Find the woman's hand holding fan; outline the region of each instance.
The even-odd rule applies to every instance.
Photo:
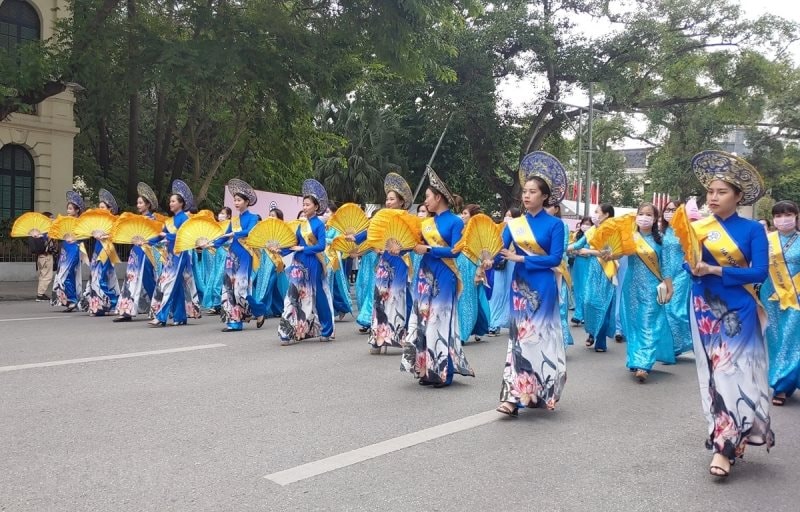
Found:
[[[623,216],[610,218],[604,221],[597,229],[589,243],[593,250],[601,251],[599,257],[607,261],[614,259],[618,259],[622,256],[634,254],[636,252],[636,248],[633,236],[636,228],[635,219],[635,214],[628,214]]]
[[[695,269],[698,263],[702,261],[702,248],[699,240],[686,211],[685,205],[680,205],[676,210],[670,223],[670,225],[679,241],[685,256],[685,260],[691,269]]]
[[[414,249],[419,244],[421,236],[421,229],[417,229],[419,219],[402,210],[384,209],[375,214],[369,224],[366,243],[376,251],[387,251],[394,255],[398,255],[403,251]]]
[[[118,218],[107,210],[97,208],[88,210],[79,217],[75,229],[75,234],[77,238],[94,238],[100,240],[104,240],[109,237]]]
[[[270,217],[259,222],[252,228],[246,240],[246,244],[253,248],[262,248],[272,253],[278,254],[283,249],[294,247],[297,243],[297,239],[294,232],[289,225],[279,219]]]
[[[203,216],[191,218],[182,224],[177,232],[174,249],[174,254],[179,254],[185,251],[206,247],[213,243],[225,233],[216,221]]]
[[[111,236],[113,242],[121,244],[130,244],[140,246],[153,238],[158,237],[161,230],[162,224],[159,222],[140,215],[127,214],[123,214],[117,221],[112,229]]]
[[[491,218],[483,214],[478,214],[470,218],[465,228],[461,239],[454,248],[454,252],[461,252],[476,265],[480,265],[484,268],[490,267],[494,259],[503,250],[502,229]]]
[[[336,229],[340,234],[347,235],[354,235],[362,232],[368,229],[370,222],[363,210],[357,204],[351,203],[347,203],[338,208],[338,209],[327,222],[327,227]]]
[[[46,216],[37,212],[27,212],[16,219],[13,224],[10,237],[32,237],[39,238],[48,232],[53,222]]]

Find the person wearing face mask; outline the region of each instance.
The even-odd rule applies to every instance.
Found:
[[[670,332],[672,336],[674,353],[677,358],[680,354],[692,351],[692,341],[689,323],[689,310],[691,286],[690,276],[683,268],[685,255],[680,242],[670,224],[676,210],[683,203],[678,200],[673,200],[667,204],[662,214],[661,223],[663,232],[662,243],[662,274],[667,285],[671,287],[671,300],[664,305]]]
[[[656,361],[671,364],[675,363],[673,344],[664,307],[658,303],[657,287],[664,280],[662,272],[662,238],[657,224],[658,212],[654,205],[644,202],[638,209],[636,218],[637,230],[634,234],[636,253],[629,257],[629,267],[621,287],[621,313],[623,328],[627,335],[627,366],[639,382],[645,382]],[[670,297],[668,284],[666,302]]]
[[[760,290],[760,297],[767,311],[770,321],[767,326],[766,335],[769,358],[769,383],[773,390],[772,405],[783,406],[787,400],[800,386],[800,301],[797,294],[800,289],[800,243],[797,222],[800,213],[796,204],[791,201],[779,201],[772,208],[773,224],[777,230],[768,235],[770,258],[769,277]]]
[[[317,180],[309,179],[304,181],[302,188],[303,202],[303,210],[306,220],[296,228],[297,245],[282,251],[284,255],[293,254],[293,262],[285,269],[289,282],[289,288],[284,301],[284,311],[279,323],[278,332],[282,346],[292,345],[308,338],[319,338],[320,343],[333,341],[335,334],[335,327],[333,317],[333,302],[325,272],[326,268],[324,254],[326,246],[325,225],[317,215],[327,210],[328,197],[324,188]]]
[[[480,341],[480,337],[488,334],[489,312],[489,304],[485,291],[487,278],[485,270],[476,265],[464,254],[460,253],[456,259],[456,263],[462,280],[463,286],[458,302],[458,314],[460,338],[464,344],[468,343],[474,334],[476,341]],[[462,210],[460,215],[465,227],[471,217],[483,212],[478,204],[466,204]]]
[[[585,329],[588,336],[584,346],[588,348],[594,347],[595,352],[607,352],[607,338],[613,337],[615,329],[615,302],[616,274],[618,266],[618,262],[609,259],[600,251],[582,246],[575,254],[590,257],[584,290],[583,309]],[[614,209],[612,205],[606,203],[598,205],[592,218],[597,225],[614,216]],[[585,237],[590,240],[593,235],[590,229]]]
[[[574,262],[571,271],[573,286],[574,303],[575,307],[571,321],[576,327],[584,323],[584,301],[586,285],[590,263],[591,256],[585,253],[581,253],[580,250],[586,248],[593,232],[593,223],[590,217],[583,217],[580,223],[575,242],[569,245],[567,249],[569,255],[574,256]]]
[[[691,164],[694,172],[707,191],[706,200],[713,215],[692,224],[692,231],[701,245],[702,255],[690,270],[694,276],[692,288],[692,328],[695,357],[701,392],[702,407],[707,420],[707,447],[714,452],[708,471],[714,476],[723,478],[729,475],[735,458],[742,457],[747,445],[764,445],[768,449],[774,445],[775,437],[771,429],[767,354],[763,332],[767,326],[765,313],[758,299],[755,285],[763,283],[769,274],[769,245],[763,228],[758,222],[740,217],[737,213],[738,205],[753,205],[765,192],[763,180],[755,168],[739,157],[719,151],[703,151],[693,157]]]
[[[500,330],[509,326],[510,291],[511,283],[511,277],[513,273],[515,262],[504,259],[494,265],[493,270],[494,273],[492,291],[489,301],[489,307],[490,315],[488,337],[494,337],[499,336]],[[504,222],[506,227],[512,219],[519,218],[522,214],[521,210],[516,207],[512,207],[505,213]]]

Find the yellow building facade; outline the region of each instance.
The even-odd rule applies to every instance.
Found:
[[[66,207],[65,192],[73,186],[73,156],[74,138],[79,131],[75,124],[73,109],[75,101],[73,91],[69,90],[45,100],[29,113],[15,113],[0,123],[0,218],[14,218],[27,211],[63,213]],[[70,14],[65,0],[0,0],[0,47],[11,48],[31,40],[40,39],[45,40],[53,36],[56,21]]]

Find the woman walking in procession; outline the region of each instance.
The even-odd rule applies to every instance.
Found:
[[[326,243],[325,225],[317,216],[326,211],[328,199],[324,187],[314,179],[304,181],[302,188],[304,222],[295,230],[298,244],[285,252],[287,254],[294,252],[292,264],[285,270],[289,281],[289,288],[284,303],[284,311],[277,330],[283,346],[292,345],[304,339],[318,337],[321,342],[330,342],[334,337],[333,305],[325,272],[324,252]]]
[[[564,227],[564,254],[562,257],[562,261],[558,268],[557,277],[557,281],[559,288],[559,294],[561,323],[564,342],[565,346],[575,345],[571,332],[568,317],[571,278],[567,261],[567,248],[569,244],[569,226],[562,220]],[[546,206],[545,211],[554,217],[561,219],[561,205],[558,203]]]
[[[769,383],[774,393],[772,404],[781,407],[800,385],[800,302],[798,298],[800,287],[800,244],[798,240],[797,220],[800,213],[796,204],[790,201],[780,201],[772,207],[773,224],[777,230],[768,234],[770,257],[769,278],[760,290],[761,299],[766,308],[770,321],[767,326],[766,333],[769,358]]]
[[[192,272],[190,251],[184,251],[179,254],[174,254],[174,250],[177,232],[181,225],[189,219],[187,211],[194,207],[194,198],[187,184],[180,180],[175,180],[172,185],[172,193],[169,199],[169,210],[172,216],[165,224],[163,233],[151,240],[151,244],[166,239],[166,251],[161,273],[158,279],[151,304],[151,312],[155,319],[147,324],[151,327],[165,327],[170,315],[173,320],[173,325],[186,325],[188,316],[200,318],[199,302]]]
[[[90,278],[87,282],[84,294],[87,301],[90,316],[102,316],[115,311],[120,294],[119,282],[116,275],[115,266],[120,261],[109,233],[94,237],[94,246],[90,263]],[[101,188],[99,192],[99,198],[98,209],[110,211],[112,215],[117,215],[119,210],[116,200],[110,192]]]
[[[681,205],[681,201],[675,200],[667,204],[662,215],[662,224],[663,228],[661,265],[663,278],[670,288],[670,299],[664,306],[669,328],[673,342],[673,350],[676,357],[681,354],[692,350],[692,340],[689,319],[691,284],[690,274],[684,270],[683,265],[685,254],[670,224],[676,210]]]
[[[463,344],[468,344],[474,334],[476,343],[480,341],[482,336],[488,334],[490,317],[489,302],[486,293],[487,271],[474,263],[463,252],[458,254],[456,262],[462,285],[462,291],[458,299],[459,336]],[[460,216],[465,226],[472,217],[482,212],[480,206],[476,204],[466,204],[462,210]]]
[[[509,223],[503,231],[503,249],[500,256],[516,263],[511,284],[511,311],[508,349],[503,375],[498,412],[512,417],[517,416],[519,407],[554,409],[561,396],[566,379],[566,355],[562,331],[558,288],[555,268],[561,264],[564,252],[564,225],[561,220],[548,214],[544,209],[545,205],[557,204],[563,198],[566,188],[566,174],[560,162],[551,155],[538,151],[526,156],[520,165],[520,181],[522,185],[522,198],[525,214]],[[508,249],[513,244],[515,251]]]
[[[511,278],[513,274],[514,262],[503,259],[493,265],[493,280],[489,305],[490,317],[489,324],[488,337],[496,337],[500,335],[500,329],[509,327],[509,311],[511,282]],[[512,207],[505,214],[504,221],[507,225],[512,219],[520,217],[523,214],[519,208]]]
[[[450,385],[455,373],[467,376],[475,376],[463,352],[458,330],[457,298],[461,290],[461,281],[457,270],[453,248],[460,239],[464,225],[460,218],[448,209],[454,202],[454,197],[432,168],[428,167],[426,173],[429,179],[429,186],[426,190],[424,202],[427,211],[433,215],[422,220],[422,234],[426,244],[418,244],[413,251],[422,256],[419,269],[412,286],[413,302],[400,370],[412,373],[422,386],[433,385],[436,389]]]
[[[702,257],[691,270],[695,277],[692,288],[693,319],[692,332],[703,409],[708,423],[707,447],[714,451],[709,472],[716,477],[727,477],[736,458],[743,456],[747,444],[774,446],[774,435],[770,427],[766,348],[762,331],[766,319],[757,298],[753,285],[762,283],[768,275],[769,259],[767,238],[763,227],[757,222],[740,217],[737,212],[738,205],[751,205],[764,194],[763,182],[757,171],[741,158],[718,151],[704,151],[692,158],[692,167],[697,177],[707,190],[707,203],[713,215],[696,222],[692,226],[702,247]]]
[[[579,225],[575,240],[568,248],[568,252],[575,258],[571,269],[571,273],[573,282],[574,308],[574,312],[571,319],[571,323],[576,326],[584,324],[584,313],[585,291],[592,257],[579,250],[587,245],[589,238],[586,234],[593,233],[593,220],[589,217],[583,217]]]
[[[636,253],[628,257],[628,267],[621,288],[621,302],[620,306],[622,326],[627,336],[627,366],[639,382],[645,382],[656,361],[671,364],[675,363],[674,348],[664,306],[659,303],[657,288],[664,280],[662,272],[662,238],[656,222],[659,213],[653,204],[644,203],[639,206],[636,218],[637,230],[634,234]],[[667,279],[664,285],[666,292],[663,298],[665,303],[670,300],[670,285]]]
[[[61,242],[57,275],[54,280],[51,306],[65,306],[64,312],[73,312],[79,307],[79,291],[82,284],[81,257],[86,254],[82,243],[74,239],[66,239]],[[80,194],[71,190],[66,192],[66,216],[79,217],[84,209],[84,203]]]
[[[257,272],[259,260],[254,251],[243,243],[252,229],[261,219],[259,215],[249,212],[248,208],[256,203],[257,197],[252,187],[244,181],[234,178],[229,181],[227,186],[233,197],[234,206],[239,216],[232,218],[225,235],[214,242],[214,246],[220,248],[226,241],[231,240],[225,264],[221,300],[221,320],[227,324],[221,332],[234,332],[243,330],[243,322],[248,322],[255,317],[257,321],[256,327],[261,328],[265,320],[265,308],[263,304],[255,300],[252,295],[253,285],[250,274]]]
[[[281,317],[283,310],[284,298],[288,289],[288,282],[284,270],[284,263],[280,254],[271,252],[266,249],[260,249],[260,265],[255,278],[253,293],[254,299],[263,304],[265,316],[270,317]],[[284,221],[284,216],[282,210],[273,207],[267,216]]]
[[[370,346],[370,355],[388,351],[388,347],[402,348],[406,336],[411,303],[409,284],[409,276],[411,260],[409,255],[392,254],[388,251],[382,251],[375,272],[375,280],[373,296],[373,309],[369,342]],[[384,188],[386,196],[385,205],[387,209],[407,210],[410,205],[412,192],[408,184],[398,173],[388,173],[384,181]]]
[[[119,316],[112,322],[128,322],[141,313],[148,313],[156,284],[155,255],[151,247],[144,243],[134,243],[130,251],[126,269],[126,274],[116,311]],[[138,196],[136,206],[139,214],[149,219],[155,219],[154,210],[158,208],[157,197],[154,192],[147,184],[140,182],[137,186]]]

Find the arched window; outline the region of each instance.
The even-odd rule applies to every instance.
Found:
[[[4,0],[0,5],[0,47],[10,50],[27,41],[36,41],[40,39],[40,21],[36,10],[27,2],[23,0]]]
[[[0,150],[0,218],[15,218],[23,213],[33,211],[34,185],[34,164],[30,153],[20,145],[5,145]]]

